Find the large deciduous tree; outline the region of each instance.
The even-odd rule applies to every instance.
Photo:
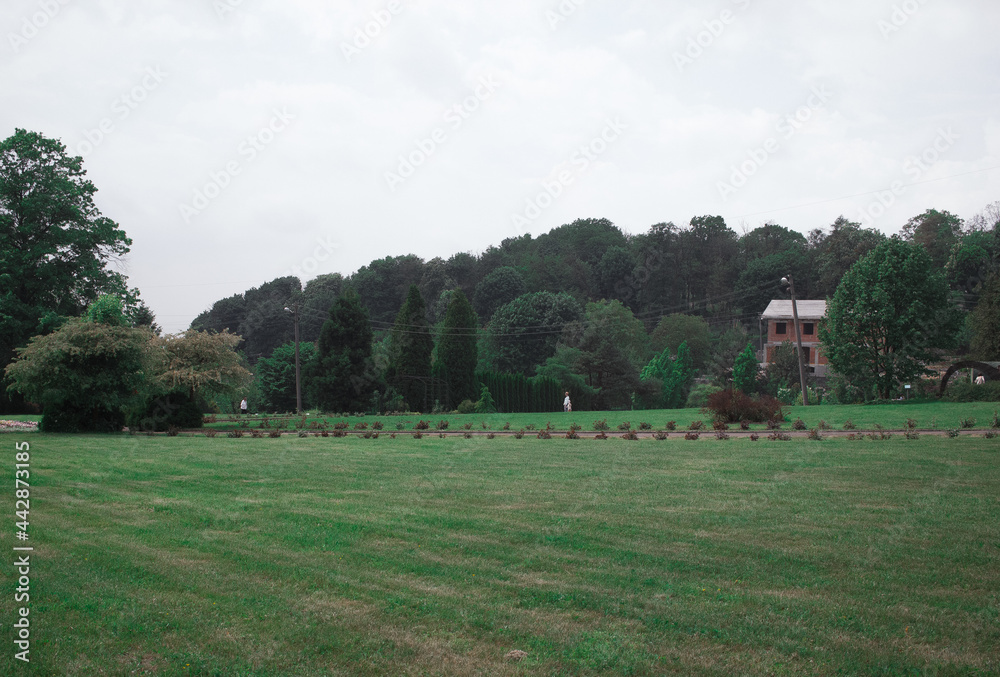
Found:
[[[495,370],[532,375],[538,366],[554,355],[559,338],[568,323],[582,320],[583,312],[579,303],[566,293],[536,292],[523,295],[499,308],[494,314],[487,329],[484,345],[488,365]]]
[[[261,400],[258,408],[263,411],[276,413],[297,411],[295,363],[295,343],[287,343],[275,350],[270,357],[259,360],[255,366],[255,376]],[[300,365],[307,365],[313,360],[316,353],[315,344],[303,341],[300,345]],[[307,409],[311,406],[307,398],[302,405]]]
[[[706,364],[711,352],[711,333],[709,325],[704,318],[692,315],[682,314],[671,314],[660,319],[650,337],[652,350],[656,353],[660,353],[666,349],[673,354],[677,353],[681,344],[686,343],[688,349],[695,368],[700,368]]]
[[[960,322],[960,315],[950,302],[948,286],[941,271],[924,247],[893,238],[882,243],[852,267],[843,278],[828,306],[826,322],[821,326],[820,336],[832,369],[846,378],[850,383],[882,398],[888,398],[901,380],[908,380],[928,372],[925,365],[936,357],[935,350],[951,347]]]
[[[127,299],[137,306],[137,292],[127,290],[125,277],[107,266],[128,252],[131,241],[115,222],[103,216],[94,203],[95,186],[88,180],[80,157],[70,157],[62,142],[17,128],[14,135],[0,142],[0,364],[6,365],[13,357],[14,349],[27,343],[29,338],[46,330],[56,316],[77,317],[102,294],[113,294]]]
[[[485,323],[491,319],[496,309],[512,301],[527,292],[527,286],[521,273],[509,266],[502,266],[495,269],[484,277],[476,287],[473,299],[476,311]]]
[[[442,364],[450,402],[449,407],[455,406],[467,399],[473,401],[477,400],[480,394],[475,373],[478,362],[477,330],[478,320],[466,296],[459,288],[451,293],[437,349],[437,359]]]

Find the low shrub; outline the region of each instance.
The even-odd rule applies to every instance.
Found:
[[[714,418],[729,423],[734,423],[744,420],[761,423],[771,419],[784,419],[784,411],[782,403],[775,398],[765,395],[751,397],[739,390],[727,389],[713,393],[709,398],[704,410],[713,414]]]
[[[669,431],[675,431],[676,429],[676,422],[674,421],[668,421],[666,425],[666,429]]]
[[[321,432],[321,436],[324,437],[328,437],[331,435],[330,434],[329,430],[325,430],[325,429]]]
[[[514,438],[519,440],[523,438],[525,434],[525,430],[524,429],[520,429],[514,433]]]
[[[217,437],[218,431],[214,430],[207,430],[205,434],[206,434],[206,437],[211,438],[209,439]]]
[[[465,423],[460,427],[464,430],[468,431],[472,429],[472,423]]]
[[[437,430],[446,430],[448,429],[450,424],[447,420],[443,420],[439,421],[436,427]]]
[[[950,438],[956,438],[960,436],[960,431],[957,429],[952,429],[947,431],[947,436]]]
[[[537,437],[539,439],[550,439],[552,438],[550,433],[547,428],[538,432]]]
[[[464,438],[467,439],[471,439],[473,436],[471,432],[467,430],[467,431],[464,432]]]
[[[723,421],[719,420],[713,421],[713,429],[716,431],[729,431],[729,425]]]
[[[281,431],[279,430],[270,430],[268,434],[269,438],[280,438],[281,436]]]
[[[820,432],[819,428],[814,428],[809,431],[808,436],[809,439],[818,441],[824,439]]]
[[[1000,435],[997,431],[991,430],[992,431],[988,431],[984,434],[984,438],[989,439],[995,439],[1000,436]]]
[[[629,431],[631,428],[631,423],[627,421],[618,425],[617,427],[619,431]]]
[[[472,400],[466,399],[459,404],[456,411],[460,414],[468,414],[475,413],[476,405]]]
[[[741,430],[746,431],[750,429],[750,423],[747,419],[742,419],[739,423],[740,428]]]
[[[349,429],[349,423],[345,421],[341,421],[334,424],[333,428],[337,431],[343,431]]]
[[[254,429],[250,431],[251,437],[254,439],[258,439],[263,438],[264,434],[262,430],[256,429]]]
[[[169,425],[166,432],[167,436],[174,437],[178,436],[181,429],[174,425]]]
[[[605,418],[594,422],[593,426],[595,431],[603,432],[609,430],[609,427]]]
[[[974,428],[977,422],[975,418],[965,418],[960,421],[961,427],[967,429]]]
[[[627,430],[621,437],[622,439],[627,440],[638,440],[639,438],[636,432],[631,430]]]
[[[774,431],[767,437],[771,441],[789,441],[792,439],[789,434],[778,431]]]
[[[496,433],[492,432],[489,432],[486,436],[487,439],[491,440],[496,438]]]
[[[704,424],[701,420],[697,420],[691,422],[689,426],[689,430],[694,431],[698,431],[704,428]]]
[[[607,434],[602,431],[598,433],[598,434],[594,436],[594,439],[603,440],[607,440],[608,438]]]
[[[308,432],[304,431],[305,430],[300,430],[298,433],[298,437],[301,438],[306,438],[309,436]]]
[[[356,430],[363,431],[368,429],[369,425],[367,422],[359,422],[355,424],[354,429]]]
[[[661,441],[668,439],[669,435],[668,433],[660,431],[654,433],[654,439]]]
[[[567,439],[580,439],[580,437],[575,430],[571,428],[566,434],[565,437]]]
[[[379,431],[383,430],[384,426],[382,422],[377,420],[372,423],[372,429],[378,431]]]
[[[348,436],[348,433],[346,429],[336,429],[332,432],[332,436],[336,438],[344,438]]]
[[[709,405],[710,397],[721,390],[718,386],[705,384],[700,384],[692,387],[685,404],[685,408],[703,408]]]
[[[844,422],[843,426],[843,430],[854,430],[856,427],[852,420],[848,419]]]
[[[715,436],[717,440],[726,440],[730,439],[729,433],[724,430],[719,429],[715,431]]]
[[[917,425],[917,421],[915,419],[911,418],[907,418],[906,423],[906,428],[910,430],[914,430],[915,429]]]
[[[537,430],[537,425],[533,424],[526,424],[525,429],[529,431],[533,431]]]
[[[832,426],[825,421],[821,419],[817,426],[819,430],[824,431],[831,430]]]
[[[425,430],[429,430],[431,424],[427,421],[419,420],[413,429],[420,431]]]
[[[792,425],[793,429],[801,431],[802,430],[807,430],[807,425],[801,418],[797,418]]]
[[[916,430],[910,429],[905,432],[904,435],[905,439],[910,440],[916,440],[919,438],[919,434]]]
[[[640,430],[650,430],[652,429],[652,425],[650,423],[646,422],[640,422],[639,427]]]
[[[692,431],[686,433],[684,439],[689,441],[694,440],[698,440],[700,437],[700,433]]]
[[[236,429],[238,430],[232,430],[227,433],[227,437],[236,439],[241,438],[245,435],[242,430]]]
[[[760,439],[760,435],[756,433],[751,433],[749,437],[750,440],[754,442],[758,441]]]
[[[511,430],[510,429],[510,422],[505,422],[503,426],[502,425],[502,430],[507,431]]]
[[[412,433],[412,437],[415,439],[422,439],[423,435],[423,434],[418,428],[418,430]]]
[[[782,426],[782,421],[773,419],[767,421],[766,426],[767,430],[781,430]]]
[[[984,384],[978,385],[964,381],[952,380],[941,400],[956,402],[1000,402],[1000,381],[988,381]]]

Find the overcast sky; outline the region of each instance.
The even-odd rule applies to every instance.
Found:
[[[414,253],[426,259],[482,249],[527,231],[536,235],[579,218],[605,217],[635,235],[662,221],[687,224],[694,215],[721,214],[737,232],[771,221],[802,232],[829,225],[841,214],[891,234],[928,207],[969,218],[1000,197],[1000,4],[993,0],[718,0],[706,2],[579,0],[511,0],[483,3],[430,0],[184,0],[3,0],[0,128],[4,138],[20,127],[63,140],[72,154],[82,155],[102,212],[120,224],[134,241],[125,269],[167,332],[182,330],[215,300],[296,270],[304,282],[324,272],[349,274],[377,257]]]

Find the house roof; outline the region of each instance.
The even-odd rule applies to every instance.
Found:
[[[799,318],[806,320],[817,320],[826,316],[826,300],[797,300],[796,304]],[[761,319],[793,319],[792,304],[790,300],[772,300],[761,315]]]

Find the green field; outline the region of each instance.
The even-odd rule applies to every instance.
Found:
[[[14,665],[11,624],[15,615],[10,574],[0,609],[0,674],[78,675],[602,674],[998,674],[1000,667],[1000,441],[974,437],[846,441],[653,440],[423,439],[246,438],[2,435],[10,487],[0,499],[10,521],[1,536],[12,562],[14,442],[31,442],[31,670]],[[504,657],[513,649],[528,653],[519,663]]]

